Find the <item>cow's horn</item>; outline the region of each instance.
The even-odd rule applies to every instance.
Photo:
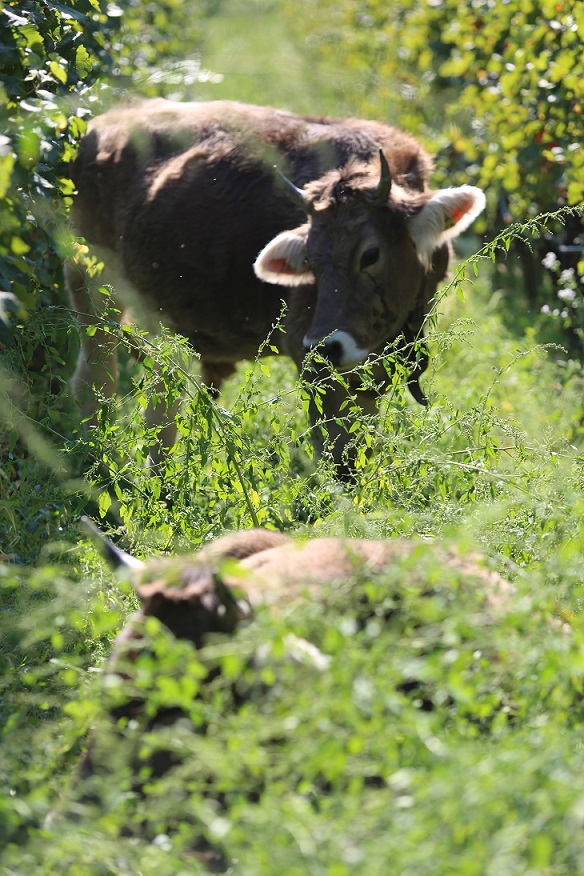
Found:
[[[379,152],[381,168],[381,174],[376,193],[376,203],[380,205],[385,205],[389,197],[391,189],[392,181],[391,172],[389,166],[382,149],[380,147]]]
[[[276,164],[274,167],[284,184],[287,193],[292,200],[300,206],[305,212],[312,213],[313,211],[311,202],[307,199],[303,190],[298,187],[287,178],[278,167]]]
[[[104,557],[113,568],[125,568],[137,571],[144,568],[144,563],[120,549],[102,533],[98,527],[87,516],[83,516],[80,521],[82,530],[98,544]]]

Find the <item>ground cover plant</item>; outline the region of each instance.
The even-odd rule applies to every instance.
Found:
[[[545,222],[509,230],[495,249],[477,238],[465,240],[466,254],[479,250],[439,300],[428,331],[433,358],[424,386],[432,404],[423,410],[410,399],[399,372],[375,422],[364,421],[354,436],[361,453],[354,483],[339,484],[327,459],[312,459],[305,397],[288,362],[267,358],[241,368],[218,402],[199,389],[196,365],[180,339],[109,325],[119,338],[123,380],[114,412],[104,404],[99,425],[87,436],[64,386],[74,358],[77,333],[54,283],[47,307],[14,308],[2,342],[0,489],[0,868],[3,873],[168,874],[207,872],[221,860],[231,873],[249,874],[488,874],[577,874],[584,858],[582,554],[583,550],[582,363],[562,349],[563,335],[544,313],[527,311],[517,274],[499,271],[515,233],[537,242]],[[324,601],[301,600],[282,613],[263,612],[235,637],[213,640],[199,653],[152,623],[147,631],[151,649],[140,662],[138,683],[152,710],[171,705],[186,709],[188,721],[153,733],[130,721],[103,742],[113,769],[88,800],[74,777],[78,762],[121,690],[103,676],[114,638],[137,606],[129,580],[115,576],[78,527],[83,512],[95,519],[121,546],[141,557],[196,549],[225,531],[259,525],[295,535],[422,538],[421,548],[384,575],[354,582],[384,609],[365,620],[356,594],[330,584]],[[435,544],[484,555],[486,565],[512,582],[516,594],[496,625],[487,621],[480,595],[434,558]],[[186,391],[178,416],[179,442],[160,473],[146,469],[149,435],[141,413],[156,382],[155,363],[161,368],[169,392]],[[139,791],[127,764],[135,754],[144,761],[160,745],[172,746],[178,763],[161,778],[142,772]],[[287,659],[290,633],[314,643],[329,660],[326,668]],[[40,213],[7,241],[9,271],[16,270],[17,238],[28,246]],[[181,4],[148,5],[149,26],[155,34]],[[218,33],[229,25],[229,5],[213,4],[206,11]],[[20,215],[20,176],[3,202],[2,215]],[[135,81],[148,91],[156,86],[146,73],[153,59],[144,48]],[[20,49],[40,67],[41,50],[30,29]],[[282,20],[268,4],[253,4],[254,13],[269,15],[273,34],[281,34]],[[16,281],[25,285],[40,255],[33,249]],[[159,47],[160,70],[176,52],[176,43]],[[126,40],[119,71],[134,76]],[[138,3],[125,10],[136,41]],[[210,51],[202,66],[221,72]],[[204,685],[210,667],[222,673]],[[206,33],[197,16],[192,32]],[[128,352],[140,348],[140,366]],[[260,665],[248,664],[260,649]]]

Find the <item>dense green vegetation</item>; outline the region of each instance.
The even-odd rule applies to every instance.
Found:
[[[463,172],[491,190],[494,204],[500,188],[507,194],[512,219],[518,220],[555,207],[561,194],[569,204],[580,204],[584,195],[584,163],[579,146],[582,137],[584,88],[580,75],[581,30],[584,25],[584,9],[576,0],[510,0],[499,5],[483,0],[459,6],[452,0],[433,2],[402,1],[390,10],[376,0],[309,3],[310,19],[298,19],[296,26],[301,33],[309,26],[316,58],[347,52],[347,64],[364,77],[365,107],[379,116],[387,116],[390,110],[434,138],[436,146],[447,151],[448,171],[457,160],[464,159]]]
[[[584,871],[582,689],[584,683],[582,362],[561,347],[566,339],[554,283],[544,284],[542,294],[559,318],[527,308],[510,241],[519,232],[536,244],[548,222],[511,228],[495,249],[470,236],[462,242],[458,261],[479,250],[441,297],[429,330],[433,359],[424,384],[432,404],[418,408],[398,381],[375,422],[364,422],[355,439],[374,453],[360,458],[355,484],[339,484],[328,462],[312,460],[305,399],[288,362],[268,358],[240,369],[217,404],[199,390],[195,371],[185,370],[181,339],[120,329],[120,346],[144,348],[141,366],[123,354],[121,397],[88,437],[65,387],[78,341],[63,295],[59,263],[68,246],[63,217],[71,191],[65,170],[92,106],[110,104],[123,89],[187,98],[236,97],[315,113],[360,114],[401,121],[439,149],[439,176],[470,173],[486,182],[493,207],[504,184],[519,223],[560,202],[540,199],[555,171],[569,177],[570,204],[580,202],[579,114],[574,109],[582,79],[547,72],[557,52],[570,53],[583,29],[578,3],[472,3],[480,29],[446,2],[304,4],[257,2],[127,2],[121,8],[96,1],[2,3],[0,183],[0,454],[0,869],[7,874],[172,874],[206,872],[190,852],[196,836],[223,850],[234,874],[294,874],[576,874]],[[330,588],[326,604],[300,604],[274,618],[265,613],[233,640],[214,642],[200,654],[151,628],[155,658],[139,664],[150,707],[186,703],[193,728],[175,727],[171,741],[182,762],[163,779],[147,782],[143,797],[132,790],[126,759],[141,728],[129,725],[111,749],[113,776],[99,788],[100,805],[81,801],[73,776],[79,757],[115,694],[100,674],[115,636],[137,604],[129,584],[113,576],[79,530],[80,514],[89,513],[126,548],[143,557],[195,549],[223,531],[260,525],[297,534],[416,537],[484,553],[487,565],[512,581],[517,591],[495,625],[486,618],[480,595],[444,569],[424,547],[385,576],[355,583],[394,614],[360,624],[359,597]],[[474,75],[465,52],[485,52],[485,76],[523,110],[533,104],[514,87],[506,56],[498,70],[488,40],[503,33],[519,38],[550,87],[520,77],[522,88],[558,94],[548,118],[564,156],[542,141],[539,155],[522,155],[527,139],[504,145],[511,114],[465,83]],[[153,363],[158,361],[170,389],[187,393],[177,419],[181,438],[161,474],[147,472],[143,407],[155,381]],[[289,632],[313,642],[332,659],[326,670],[285,660]],[[249,670],[248,659],[261,646],[271,656],[260,669]],[[223,675],[206,687],[199,680],[219,662]],[[425,72],[412,94],[412,69],[423,60]],[[489,142],[497,144],[497,162],[487,162]],[[431,599],[422,594],[419,581],[433,586]],[[543,41],[528,45],[526,27]],[[506,161],[524,177],[505,174]],[[238,707],[233,690],[249,699]],[[153,735],[137,747],[157,746]]]
[[[584,6],[577,0],[507,0],[501,3],[479,0],[462,5],[453,0],[404,0],[388,9],[376,0],[322,0],[308,5],[308,15],[293,19],[296,31],[309,36],[314,63],[344,58],[347,68],[358,76],[362,95],[359,110],[380,117],[399,117],[405,127],[422,132],[438,154],[438,177],[475,182],[487,190],[489,207],[486,219],[491,236],[511,223],[567,205],[580,206],[584,196],[584,163],[581,146],[584,135],[584,86],[581,73],[581,35],[584,24]],[[582,281],[584,262],[578,244],[582,239],[582,222],[564,217],[564,223],[554,222],[536,245],[535,258],[523,243],[515,247],[523,265],[524,288],[530,307],[543,306],[548,317],[582,357]],[[554,278],[553,295],[541,282],[541,261],[550,253],[544,263]]]

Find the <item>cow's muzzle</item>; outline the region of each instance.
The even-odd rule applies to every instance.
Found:
[[[319,339],[304,336],[303,343],[306,354],[315,349],[323,358],[328,360],[335,369],[348,369],[365,360],[369,354],[369,350],[359,347],[354,339],[349,333],[342,330],[335,330],[327,336]]]

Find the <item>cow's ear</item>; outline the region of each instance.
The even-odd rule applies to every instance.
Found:
[[[484,193],[478,188],[467,185],[455,188],[448,188],[435,192],[423,206],[408,221],[409,230],[422,259],[429,262],[433,251],[447,241],[457,236],[469,226],[485,207],[486,201]]]
[[[267,244],[257,257],[254,267],[256,275],[263,281],[286,286],[296,286],[304,284],[310,284],[314,282],[314,276],[307,263],[306,254],[306,244],[308,232],[308,224],[295,230],[284,232],[280,234]]]

